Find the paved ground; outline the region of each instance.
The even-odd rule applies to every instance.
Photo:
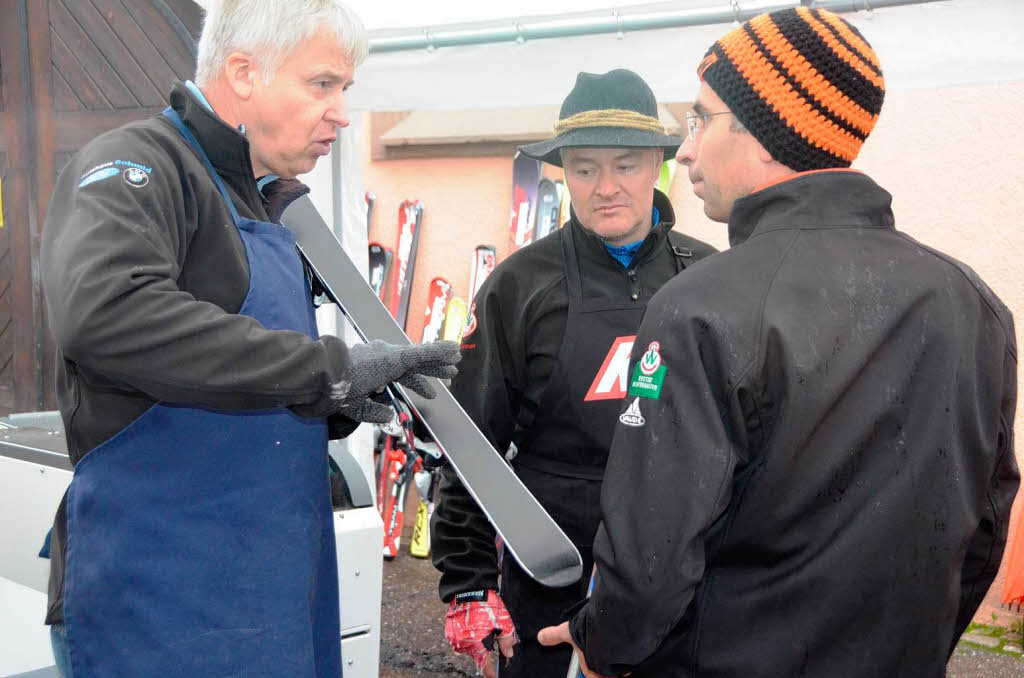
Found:
[[[474,663],[466,657],[454,655],[445,641],[443,629],[445,606],[437,598],[438,573],[427,560],[416,559],[408,555],[407,547],[411,534],[411,523],[404,530],[401,555],[393,561],[385,561],[383,573],[381,678],[445,677],[466,678],[478,676]],[[961,643],[947,667],[947,678],[1024,678],[1024,659],[997,654]],[[1024,617],[1022,613],[999,605],[996,595],[992,591],[975,618],[976,622],[1008,626]],[[405,516],[415,516],[415,508],[411,505]],[[1001,583],[1001,577],[993,588],[997,592]]]

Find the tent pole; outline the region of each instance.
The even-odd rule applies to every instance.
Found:
[[[569,37],[587,35],[630,32],[743,21],[761,13],[800,6],[843,12],[866,10],[871,11],[890,7],[948,1],[944,0],[808,0],[761,0],[754,2],[746,1],[714,7],[657,11],[632,14],[618,12],[597,16],[591,13],[565,16],[526,23],[515,21],[505,25],[496,25],[493,21],[470,24],[433,26],[398,35],[370,37],[370,53],[378,53],[493,43]]]

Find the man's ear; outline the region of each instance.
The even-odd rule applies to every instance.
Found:
[[[247,100],[251,97],[255,84],[255,80],[259,75],[259,69],[252,56],[244,52],[235,51],[228,56],[224,68],[224,75],[229,86],[236,96],[243,100]]]
[[[758,142],[758,148],[757,152],[758,158],[762,163],[767,164],[771,164],[776,162],[770,153]]]

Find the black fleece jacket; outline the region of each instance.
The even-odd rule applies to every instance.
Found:
[[[659,398],[639,398],[642,425],[617,424],[601,495],[602,521],[593,546],[598,575],[592,599],[574,619],[570,629],[593,671],[614,676],[632,669],[634,678],[688,676],[792,677],[942,677],[949,653],[996,575],[1004,547],[1010,508],[1020,481],[1013,451],[1017,358],[1012,315],[969,267],[895,230],[889,194],[859,171],[827,171],[801,175],[738,200],[728,223],[732,249],[696,264],[664,286],[650,302],[634,346],[634,361],[651,341],[660,341],[665,377]]]
[[[554,233],[510,256],[498,266],[481,287],[474,302],[476,329],[463,339],[459,374],[452,383],[453,394],[495,448],[504,453],[513,442],[524,456],[532,453],[524,439],[533,435],[532,423],[558,356],[565,329],[569,301],[568,284],[558,232]],[[676,221],[669,199],[656,190],[654,200],[660,220],[636,253],[630,267],[635,277],[609,254],[602,240],[584,230],[574,215],[564,228],[574,228],[582,283],[586,296],[628,301],[634,292],[647,298],[677,273],[677,261],[667,244],[683,248],[685,266],[716,253],[714,247],[672,229]],[[497,588],[498,571],[493,528],[452,470],[445,466],[432,525],[432,559],[441,572],[440,595],[446,602],[459,592]],[[636,327],[628,327],[622,333],[633,333]]]
[[[331,335],[315,341],[299,332],[266,330],[252,318],[238,314],[250,286],[246,252],[223,199],[197,154],[167,118],[157,116],[105,133],[87,144],[61,172],[42,233],[40,263],[49,321],[57,346],[57,394],[72,464],[118,432],[158,401],[229,410],[252,410],[288,406],[301,415],[329,410],[331,384],[339,381],[349,362],[346,344]],[[204,148],[241,216],[269,222],[284,209],[276,197],[306,192],[299,182],[278,180],[268,186],[273,200],[258,191],[245,137],[201,105],[181,83],[175,83],[169,100]],[[54,528],[48,624],[61,620],[65,519],[63,502]],[[335,416],[330,423],[334,437],[351,432],[352,421]],[[277,215],[267,213],[273,202]]]

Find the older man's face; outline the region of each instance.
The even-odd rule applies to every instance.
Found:
[[[663,154],[663,149],[607,147],[564,148],[561,152],[566,181],[573,209],[582,226],[610,244],[619,246],[642,240],[650,230],[654,187],[657,181]]]
[[[325,31],[319,31],[294,49],[280,66],[269,84],[257,77],[246,118],[251,155],[256,177],[272,174],[288,178],[311,171],[319,158],[330,153],[330,144],[336,140],[336,129],[350,124],[344,93],[354,80],[354,66],[335,36]]]

